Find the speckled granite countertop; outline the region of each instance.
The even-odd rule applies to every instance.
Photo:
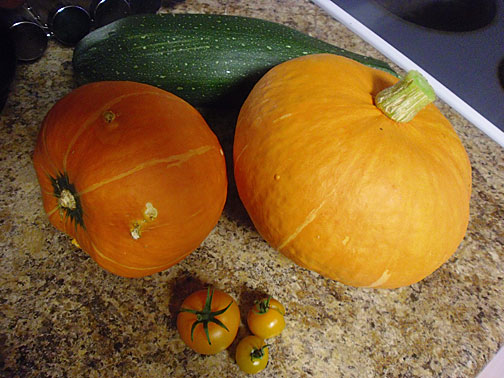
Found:
[[[43,58],[31,65],[19,65],[11,95],[0,117],[0,375],[11,377],[232,377],[241,376],[233,357],[235,343],[226,351],[214,356],[197,355],[185,347],[176,332],[175,316],[182,299],[194,290],[210,284],[231,294],[245,312],[261,292],[275,296],[287,306],[287,329],[272,342],[270,364],[260,377],[474,377],[504,343],[504,150],[442,103],[437,104],[452,122],[468,152],[472,163],[474,182],[469,230],[457,253],[430,277],[410,287],[393,290],[359,289],[345,286],[298,267],[269,247],[254,230],[231,184],[227,205],[218,225],[200,247],[185,260],[167,271],[142,279],[125,279],[107,273],[49,224],[44,213],[31,158],[38,129],[45,114],[54,103],[74,87],[71,63],[72,50],[51,43]],[[241,14],[276,21],[353,51],[379,57],[376,51],[308,1],[294,0],[229,1],[225,0],[165,1],[163,11]],[[234,115],[217,115],[210,113],[204,115],[219,137],[227,155],[231,156]],[[247,334],[246,326],[242,324],[238,336]]]

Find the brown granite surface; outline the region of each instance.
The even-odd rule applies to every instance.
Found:
[[[269,247],[255,231],[241,205],[231,181],[227,205],[218,225],[198,249],[185,260],[167,271],[141,279],[120,278],[102,270],[83,252],[72,245],[69,239],[51,226],[45,216],[31,158],[38,129],[45,114],[54,103],[74,87],[71,64],[72,50],[51,42],[43,58],[34,63],[19,65],[11,95],[0,117],[0,375],[10,377],[235,377],[241,375],[233,358],[234,344],[226,351],[214,356],[198,355],[187,349],[178,337],[175,326],[176,312],[183,297],[206,284],[228,291],[236,299],[244,313],[262,292],[275,296],[287,306],[287,327],[281,336],[272,340],[270,364],[260,377],[474,377],[504,343],[504,150],[444,104],[438,104],[460,135],[472,162],[474,184],[469,228],[466,237],[456,254],[430,277],[412,286],[395,290],[359,289],[345,286],[298,267]],[[353,51],[379,57],[379,53],[308,1],[294,0],[206,0],[202,1],[165,1],[163,11],[240,14],[277,21]],[[229,159],[231,155],[234,114],[208,112],[204,115],[219,137]],[[247,334],[246,326],[242,324],[238,337]]]

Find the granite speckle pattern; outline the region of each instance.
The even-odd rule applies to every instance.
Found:
[[[50,225],[43,211],[39,190],[31,160],[38,129],[45,114],[54,103],[74,87],[71,64],[72,50],[51,42],[43,58],[32,64],[19,65],[9,98],[0,118],[0,375],[11,377],[241,377],[233,356],[237,341],[226,351],[213,356],[198,355],[187,349],[178,337],[175,325],[176,314],[183,298],[194,290],[210,285],[229,292],[241,306],[242,318],[238,339],[248,333],[244,320],[246,312],[256,298],[269,293],[287,305],[287,329],[271,342],[270,363],[259,377],[475,377],[504,342],[504,150],[439,100],[438,105],[453,124],[468,152],[473,168],[473,189],[470,224],[466,237],[454,256],[431,276],[412,286],[394,290],[357,289],[329,280],[295,265],[269,247],[255,231],[238,198],[230,175],[229,199],[219,223],[202,245],[185,260],[167,271],[140,279],[125,279],[106,272]],[[229,1],[225,0],[165,1],[162,11],[220,13],[254,16],[286,24],[304,32],[353,51],[381,58],[379,53],[308,1],[292,0]],[[230,163],[235,113],[206,110],[203,114],[219,138]]]

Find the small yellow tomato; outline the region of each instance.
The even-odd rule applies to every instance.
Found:
[[[263,370],[267,365],[269,356],[268,349],[269,345],[265,344],[264,340],[259,337],[254,335],[250,335],[242,339],[238,344],[236,350],[236,361],[240,369],[246,373],[251,374],[257,373]]]
[[[269,297],[260,301],[256,302],[254,306],[249,311],[247,317],[247,323],[250,330],[253,334],[259,336],[260,338],[267,339],[279,335],[285,327],[285,321],[284,317],[285,313],[285,307],[279,302],[271,297]]]

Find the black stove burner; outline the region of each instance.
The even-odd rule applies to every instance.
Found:
[[[504,90],[504,57],[500,62],[498,66],[498,76],[500,84],[503,90]]]
[[[406,1],[400,0],[373,0],[392,13],[409,22],[425,27],[442,31],[455,32],[464,32],[476,30],[486,26],[490,24],[496,15],[497,7],[496,0],[415,0]]]

